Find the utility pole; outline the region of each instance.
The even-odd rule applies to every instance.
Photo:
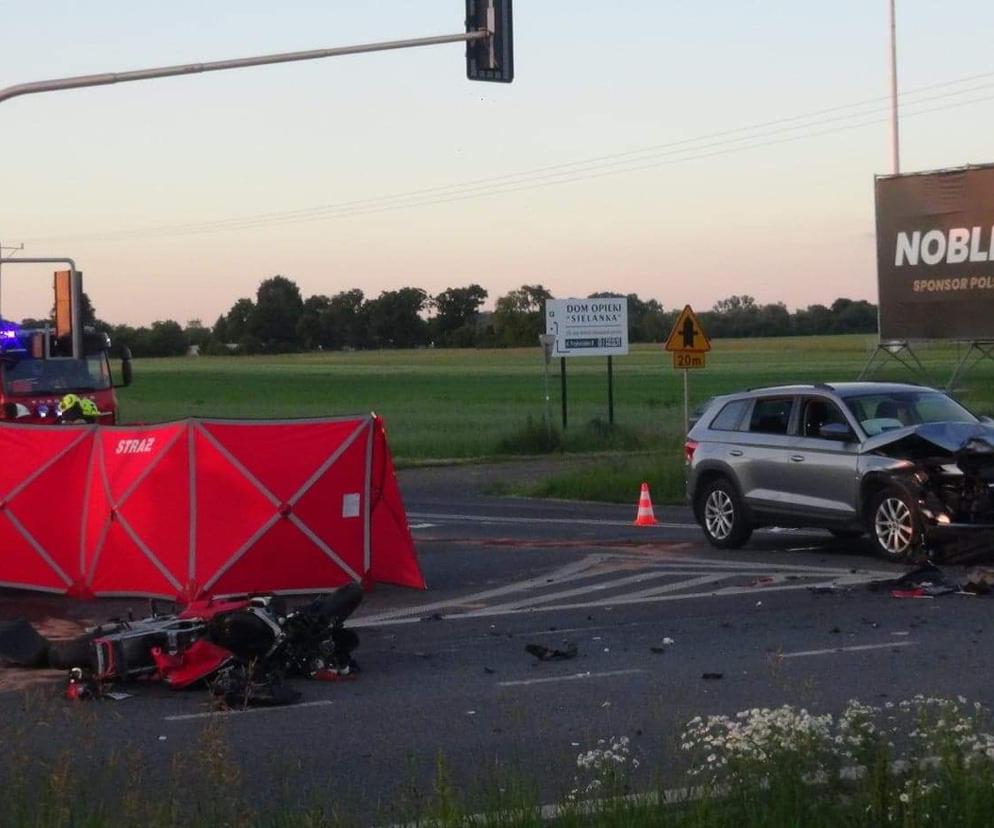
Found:
[[[899,132],[898,107],[897,51],[896,32],[896,0],[888,0],[889,5],[890,58],[891,116],[892,160],[892,170],[895,175],[900,173]]]

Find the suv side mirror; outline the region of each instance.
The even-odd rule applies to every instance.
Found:
[[[819,430],[819,437],[823,439],[845,442],[852,441],[853,437],[851,430],[845,423],[829,423],[821,426]]]
[[[130,385],[133,379],[132,362],[132,354],[128,347],[122,348],[122,360],[121,364],[122,382],[121,386],[126,387]]]

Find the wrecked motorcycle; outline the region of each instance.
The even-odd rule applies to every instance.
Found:
[[[67,642],[52,642],[49,652],[49,665],[71,670],[68,696],[81,698],[79,687],[85,685],[91,695],[99,695],[100,688],[111,683],[154,678],[177,690],[204,682],[229,704],[286,704],[297,700],[300,694],[284,683],[286,676],[300,676],[320,680],[336,680],[353,676],[359,669],[352,655],[359,643],[356,633],[343,624],[361,602],[364,593],[358,584],[350,584],[290,610],[283,598],[267,595],[235,600],[193,602],[180,611],[162,612],[160,602],[152,602],[152,616],[140,620],[116,619],[92,630],[80,638]]]

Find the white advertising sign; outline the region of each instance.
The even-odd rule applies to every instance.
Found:
[[[629,352],[628,339],[628,297],[595,299],[551,299],[546,301],[546,333],[555,336],[552,357],[603,356],[625,355]]]

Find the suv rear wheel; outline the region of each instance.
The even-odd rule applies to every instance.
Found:
[[[699,496],[698,513],[700,523],[709,542],[717,548],[738,548],[745,544],[751,535],[752,529],[747,520],[743,506],[737,492],[732,484],[725,479],[719,478],[706,485]]]
[[[869,535],[879,555],[887,560],[905,562],[915,558],[922,545],[921,523],[917,505],[912,497],[902,489],[895,487],[887,487],[876,494],[872,501],[869,516]]]

